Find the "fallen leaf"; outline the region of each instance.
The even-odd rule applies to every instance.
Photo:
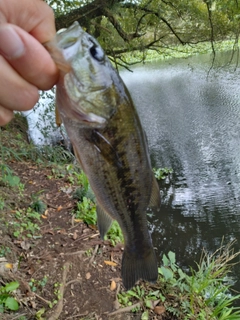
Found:
[[[154,312],[159,315],[163,314],[166,310],[164,306],[157,306],[154,308]]]
[[[117,263],[116,263],[112,261],[104,261],[105,264],[112,266],[117,266]]]
[[[21,245],[21,248],[25,250],[29,250],[31,246],[29,242],[25,240],[23,241],[22,241],[20,245]]]
[[[66,230],[65,229],[61,229],[56,232],[59,234],[67,234]]]
[[[46,234],[49,234],[54,235],[54,231],[50,229],[51,230],[47,230],[42,233]]]
[[[57,207],[57,211],[63,210],[62,209],[63,207],[61,205]]]
[[[91,275],[89,271],[88,274],[87,272],[85,277],[87,280],[91,278]]]
[[[81,222],[84,220],[80,219],[74,219],[74,222],[78,222],[76,223]]]
[[[30,275],[32,275],[35,271],[35,270],[32,266],[28,269],[27,273]]]
[[[46,217],[43,213],[41,216],[43,219],[47,219],[47,215]]]
[[[13,269],[13,264],[9,263],[6,263],[5,266],[6,269]]]
[[[72,237],[75,241],[76,240],[78,236],[76,231],[75,230]]]
[[[36,302],[32,300],[30,300],[31,305],[33,309],[36,309]]]
[[[114,280],[111,282],[110,289],[112,291],[114,291],[115,290],[117,286],[115,281]]]

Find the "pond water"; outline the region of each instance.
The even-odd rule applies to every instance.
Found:
[[[162,204],[160,214],[151,218],[153,243],[158,248],[159,260],[161,262],[162,254],[171,251],[175,251],[177,260],[183,267],[194,266],[194,261],[199,261],[202,248],[212,252],[219,248],[224,236],[224,244],[233,239],[237,240],[235,248],[240,251],[240,89],[240,69],[236,65],[236,58],[230,63],[231,53],[220,54],[217,60],[222,67],[215,67],[210,70],[213,56],[207,55],[201,55],[186,59],[172,60],[162,63],[150,63],[140,67],[133,68],[133,72],[122,71],[121,75],[130,91],[139,113],[148,137],[153,167],[168,167],[174,170],[170,181],[160,185],[162,198]],[[240,292],[240,265],[233,270],[237,280],[236,287]]]

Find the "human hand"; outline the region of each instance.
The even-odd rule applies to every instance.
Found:
[[[53,11],[43,0],[1,0],[0,3],[0,126],[6,124],[12,119],[14,110],[22,111],[31,109],[39,99],[38,89],[45,90],[49,89],[57,82],[58,76],[58,71],[56,66],[49,54],[42,44],[52,39],[56,33],[55,28]]]

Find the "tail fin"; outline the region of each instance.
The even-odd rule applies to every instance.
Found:
[[[124,286],[127,290],[131,289],[139,279],[145,280],[150,282],[154,282],[157,280],[158,274],[157,260],[153,247],[148,248],[148,251],[143,253],[145,254],[140,257],[135,255],[126,247],[123,254],[122,263],[122,278]]]

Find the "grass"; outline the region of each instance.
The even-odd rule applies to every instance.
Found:
[[[121,65],[123,61],[130,64],[134,64],[140,61],[158,61],[165,60],[173,58],[186,58],[195,55],[199,54],[212,53],[212,46],[210,42],[203,42],[192,45],[171,45],[164,47],[160,48],[159,50],[137,51],[123,54],[120,61]],[[226,40],[224,41],[218,41],[214,42],[214,46],[215,52],[221,52],[229,50],[233,50],[236,49],[236,44],[234,40]]]
[[[148,285],[136,286],[131,290],[118,293],[118,300],[122,307],[128,308],[133,306],[132,312],[141,312],[143,319],[147,319],[159,310],[168,315],[170,319],[187,320],[235,320],[240,319],[240,307],[234,307],[234,303],[240,299],[240,295],[233,295],[231,288],[232,280],[229,276],[233,262],[240,253],[234,253],[232,249],[234,242],[231,242],[211,254],[203,250],[201,261],[196,264],[196,270],[192,269],[190,275],[186,274],[177,264],[174,252],[170,252],[166,255],[163,255],[162,264],[159,270],[158,282],[154,285]]]
[[[49,164],[54,163],[63,164],[70,163],[74,158],[73,154],[69,152],[60,146],[54,146],[54,147],[46,145],[39,147],[27,142],[28,137],[26,133],[28,129],[26,119],[19,114],[15,114],[15,116],[13,120],[3,128],[0,127],[1,142],[0,147],[0,154],[1,156],[0,165],[6,164],[9,160],[24,161],[32,161],[36,163],[43,164]]]

